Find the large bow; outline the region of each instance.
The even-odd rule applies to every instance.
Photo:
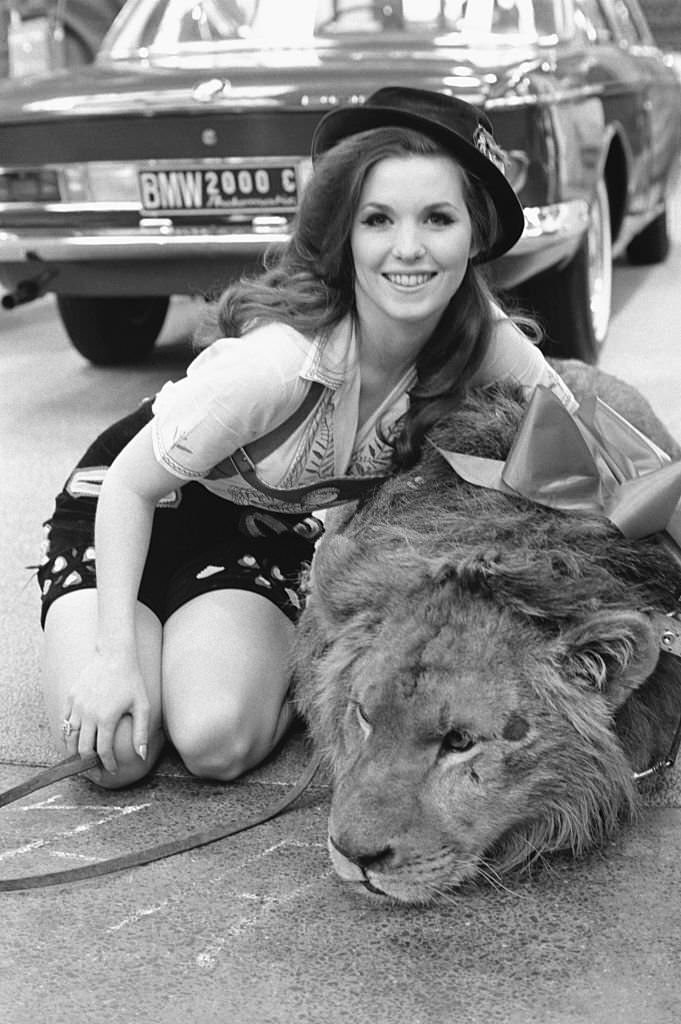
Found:
[[[573,415],[550,389],[540,386],[535,389],[508,456],[505,462],[438,449],[459,476],[473,484],[519,495],[546,506],[563,510],[596,512],[608,518],[626,537],[635,539],[664,531],[681,547],[681,461],[674,462],[646,436],[596,396],[587,397]]]

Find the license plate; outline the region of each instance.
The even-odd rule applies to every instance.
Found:
[[[291,208],[297,206],[298,192],[295,165],[257,166],[235,166],[223,165],[207,167],[178,166],[140,169],[138,175],[141,203],[144,212],[189,213],[193,212],[252,211]]]

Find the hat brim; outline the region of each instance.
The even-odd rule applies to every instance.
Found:
[[[355,107],[344,107],[330,111],[318,122],[312,138],[311,154],[313,162],[346,137],[376,128],[392,126],[414,128],[436,141],[463,166],[483,182],[498,214],[498,232],[493,244],[476,258],[476,262],[487,262],[507,252],[521,237],[524,227],[524,213],[518,197],[503,173],[473,145],[456,132],[428,118],[406,110],[385,106],[359,105]]]

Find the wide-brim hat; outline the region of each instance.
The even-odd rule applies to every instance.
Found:
[[[487,249],[477,255],[476,262],[490,261],[508,251],[520,239],[524,226],[524,214],[517,196],[505,175],[503,161],[498,154],[491,123],[485,114],[475,106],[458,98],[437,92],[396,86],[383,88],[370,95],[364,103],[331,110],[318,121],[312,140],[312,157],[313,161],[346,137],[379,127],[394,126],[413,128],[433,139],[452,155],[461,166],[476,176],[485,187],[498,213],[498,226],[495,238]]]

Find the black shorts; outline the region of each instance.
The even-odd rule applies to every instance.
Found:
[[[155,511],[150,545],[139,589],[139,599],[163,622],[182,605],[200,594],[223,589],[239,589],[261,594],[278,606],[295,623],[303,606],[301,582],[323,528],[320,521],[304,513],[288,515],[236,505],[209,492],[202,484],[191,482],[178,490],[175,501],[159,505]],[[56,500],[54,513],[46,523],[41,562],[37,575],[42,597],[42,625],[50,605],[64,593],[96,587],[96,557],[94,545],[94,527],[97,497],[77,493],[70,483],[77,471],[108,467],[121,449],[151,417],[151,402],[144,402],[140,408],[102,433],[85,453]]]

